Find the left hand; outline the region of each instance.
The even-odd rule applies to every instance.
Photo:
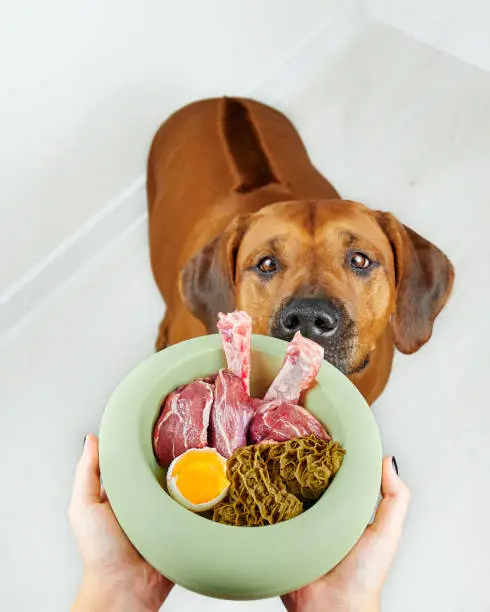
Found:
[[[379,612],[381,591],[396,552],[401,536],[410,497],[409,490],[399,477],[393,457],[386,457],[383,462],[382,481],[382,499],[378,506],[374,522],[368,526],[360,539],[350,552],[331,572],[309,585],[282,598],[288,612],[375,612]]]
[[[77,467],[69,511],[70,522],[75,535],[82,559],[84,570],[82,586],[72,611],[99,611],[158,611],[174,585],[161,575],[140,556],[129,541],[118,523],[100,483],[98,448],[98,439],[90,434],[86,439],[82,456]]]

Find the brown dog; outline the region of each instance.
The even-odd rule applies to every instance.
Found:
[[[251,100],[222,98],[202,101],[183,108],[165,122],[154,138],[149,157],[147,186],[149,206],[151,260],[154,276],[167,306],[157,342],[157,349],[196,336],[216,331],[218,311],[245,310],[252,316],[254,332],[290,340],[298,329],[323,347],[326,359],[350,377],[370,404],[379,396],[388,379],[395,345],[403,353],[414,353],[430,338],[434,321],[450,294],[454,274],[451,263],[438,248],[396,220],[391,214],[373,211],[358,203],[342,200],[330,183],[313,167],[297,131],[284,115],[269,107]]]

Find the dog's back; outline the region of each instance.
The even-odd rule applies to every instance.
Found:
[[[186,261],[207,242],[222,231],[237,214],[256,211],[270,203],[287,200],[339,197],[332,186],[318,173],[309,160],[306,150],[295,128],[283,114],[261,103],[245,99],[221,98],[200,101],[187,106],[175,113],[164,123],[155,136],[149,156],[147,185],[150,220],[150,243],[153,272],[167,305],[180,298],[177,290],[179,270]]]

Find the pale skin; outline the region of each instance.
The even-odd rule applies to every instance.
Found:
[[[98,443],[96,436],[88,436],[76,472],[69,512],[69,516],[83,563],[83,580],[71,612],[158,612],[174,585],[150,566],[134,549],[117,522],[100,482]],[[408,489],[395,472],[391,456],[383,460],[382,497],[375,519],[346,558],[329,573],[310,585],[283,597],[282,601],[289,612],[379,612],[380,593],[399,543],[410,496]]]
[[[69,510],[69,517],[80,552],[83,565],[83,578],[80,590],[72,608],[72,612],[152,612],[158,610],[174,585],[150,566],[137,552],[131,544],[120,527],[111,508],[100,482],[98,440],[91,435],[86,438],[82,455],[76,470],[72,497]]]

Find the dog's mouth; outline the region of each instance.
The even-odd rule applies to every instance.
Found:
[[[269,335],[288,341],[291,341],[296,332],[300,331],[302,335],[314,341],[324,349],[324,359],[334,366],[345,375],[351,375],[362,372],[368,365],[370,360],[369,352],[359,351],[360,346],[357,323],[350,318],[345,308],[341,305],[326,302],[325,307],[322,301],[316,300],[302,300],[298,308],[296,305],[293,315],[291,315],[291,303],[281,305],[271,317],[269,324]],[[326,311],[328,316],[323,315]]]
[[[371,357],[368,353],[361,361],[359,365],[352,367],[349,371],[345,372],[346,375],[350,375],[357,374],[361,372],[369,365],[371,358]]]

